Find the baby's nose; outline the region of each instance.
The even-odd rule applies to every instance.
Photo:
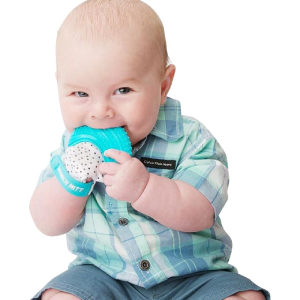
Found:
[[[107,118],[112,118],[114,115],[114,110],[107,104],[109,103],[98,103],[92,107],[91,115],[92,119],[97,119],[101,120]]]

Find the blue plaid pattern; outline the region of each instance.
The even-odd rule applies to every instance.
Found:
[[[146,167],[149,172],[172,179],[181,180],[190,184],[200,191],[211,203],[215,211],[215,222],[213,227],[200,232],[190,233],[175,231],[160,224],[151,218],[134,210],[130,204],[109,197],[105,192],[105,187],[103,183],[96,183],[94,190],[87,201],[84,216],[74,229],[67,233],[67,241],[69,250],[76,255],[76,259],[71,263],[70,267],[83,264],[92,264],[98,267],[114,278],[147,288],[151,287],[171,277],[190,274],[206,270],[225,270],[236,272],[235,268],[228,263],[232,246],[231,239],[223,229],[219,215],[227,200],[227,190],[229,181],[226,156],[216,139],[212,135],[202,124],[193,118],[182,116],[180,103],[174,99],[168,98],[165,105],[161,106],[156,125],[150,135],[133,150],[135,157],[139,159],[143,157],[162,160],[176,160],[176,169],[161,169]],[[53,152],[50,156],[62,155],[68,142],[69,134],[64,133],[60,149]],[[40,177],[39,183],[51,178],[53,173],[49,165]],[[146,260],[150,265],[149,271],[141,267],[141,262]],[[128,219],[128,224],[119,224],[120,217]],[[171,210],[165,213],[172,214]]]

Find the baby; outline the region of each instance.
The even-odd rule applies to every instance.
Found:
[[[98,171],[103,175],[103,182],[96,182],[90,195],[76,196],[63,187],[50,164],[43,172],[31,199],[30,210],[34,221],[39,230],[50,236],[67,234],[68,248],[77,257],[65,272],[53,279],[32,298],[45,300],[106,299],[232,299],[244,299],[253,300],[270,299],[269,293],[238,273],[236,269],[228,263],[231,251],[231,240],[222,227],[219,215],[227,199],[228,176],[226,155],[212,134],[199,122],[192,118],[182,116],[179,102],[167,96],[175,74],[175,66],[169,63],[163,26],[158,16],[148,5],[138,0],[88,0],[73,10],[62,24],[57,37],[57,80],[61,110],[66,130],[63,136],[61,147],[52,153],[52,157],[56,156],[63,157],[68,149],[68,141],[75,128],[86,126],[97,129],[122,127],[126,132],[132,145],[132,156],[123,151],[108,149],[103,155],[116,161],[100,163]]]

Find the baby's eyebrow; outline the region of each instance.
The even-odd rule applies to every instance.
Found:
[[[137,78],[133,77],[129,78],[126,78],[119,81],[121,83],[119,84],[130,83],[134,83],[136,84],[141,83],[141,80]]]
[[[135,84],[141,84],[142,81],[139,79],[135,77],[129,77],[131,78],[126,78],[119,80],[115,81],[117,82],[112,83],[112,86],[117,87],[124,87],[128,85]],[[70,89],[77,91],[86,91],[87,89],[86,87],[75,84],[69,83],[63,83],[63,88]]]
[[[66,83],[64,83],[63,86],[65,88],[70,88],[78,90],[83,90],[86,88],[82,87],[81,87],[77,85]]]

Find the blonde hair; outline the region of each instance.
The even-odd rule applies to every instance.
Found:
[[[154,10],[145,3],[139,0],[87,0],[71,11],[59,29],[57,37],[57,46],[69,42],[75,43],[83,40],[94,45],[108,41],[117,36],[130,29],[137,32],[142,30],[144,36],[149,42],[149,49],[151,55],[155,54],[162,64],[164,68],[168,65],[169,60],[168,56],[165,36],[163,24]]]

